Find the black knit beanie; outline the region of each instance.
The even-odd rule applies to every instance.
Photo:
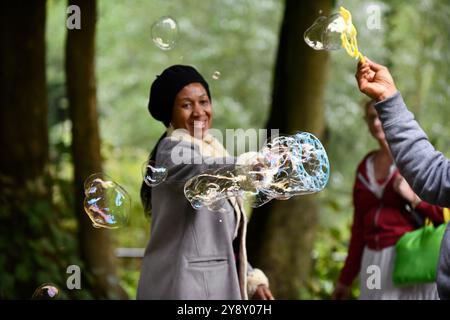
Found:
[[[165,126],[168,127],[172,117],[172,113],[176,95],[187,85],[198,82],[204,86],[210,100],[211,98],[208,84],[199,72],[194,67],[183,65],[174,65],[164,70],[154,81],[151,86],[148,107],[150,113],[152,117],[164,123]]]

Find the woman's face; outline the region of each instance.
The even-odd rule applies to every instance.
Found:
[[[171,122],[174,129],[182,128],[188,130],[191,136],[195,136],[199,134],[204,135],[211,126],[212,120],[212,108],[210,100],[206,91],[202,84],[198,83],[192,83],[182,88],[175,98]]]
[[[385,134],[382,127],[382,124],[378,116],[378,114],[375,108],[372,103],[369,102],[366,106],[366,113],[365,118],[370,132],[373,137],[377,140],[381,142],[385,141]]]

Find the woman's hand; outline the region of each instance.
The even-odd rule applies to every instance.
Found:
[[[332,299],[335,300],[345,300],[349,298],[350,296],[351,291],[351,287],[338,283],[336,286],[334,291],[332,295]]]
[[[384,66],[378,64],[372,61],[365,57],[366,62],[362,63],[361,60],[358,64],[358,68],[355,76],[359,87],[360,91],[378,102],[386,99],[394,95],[397,91],[394,81],[388,69]]]
[[[259,285],[251,298],[253,300],[274,300],[274,298],[269,288],[265,285]]]
[[[402,176],[398,175],[395,179],[393,185],[394,190],[406,200],[410,203],[413,208],[415,208],[421,201],[421,200],[415,193],[406,181]]]

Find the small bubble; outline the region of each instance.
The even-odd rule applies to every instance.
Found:
[[[168,50],[172,49],[175,45],[178,38],[178,25],[176,21],[172,17],[168,16],[163,16],[156,21],[152,26],[151,31],[152,40],[156,46],[163,50]]]
[[[54,284],[50,283],[45,283],[37,288],[33,294],[32,296],[32,300],[53,300],[57,298],[59,293],[59,290]]]
[[[199,209],[203,206],[202,202],[199,200],[193,200],[192,203],[193,208],[198,210]]]
[[[144,179],[145,184],[149,186],[150,187],[154,187],[160,184],[165,181],[166,177],[167,177],[168,171],[164,166],[156,166],[156,162],[152,160],[148,160],[150,161],[144,163],[142,169],[143,181]]]
[[[214,80],[218,80],[220,78],[221,74],[219,71],[215,71],[212,76],[212,77]]]

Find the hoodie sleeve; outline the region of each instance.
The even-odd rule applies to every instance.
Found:
[[[415,120],[413,115],[407,108],[399,92],[384,101],[378,102],[375,106],[381,119],[388,143],[395,160],[397,166],[402,174],[420,198],[430,203],[445,207],[450,207],[450,160],[434,148],[429,141],[427,136]]]

